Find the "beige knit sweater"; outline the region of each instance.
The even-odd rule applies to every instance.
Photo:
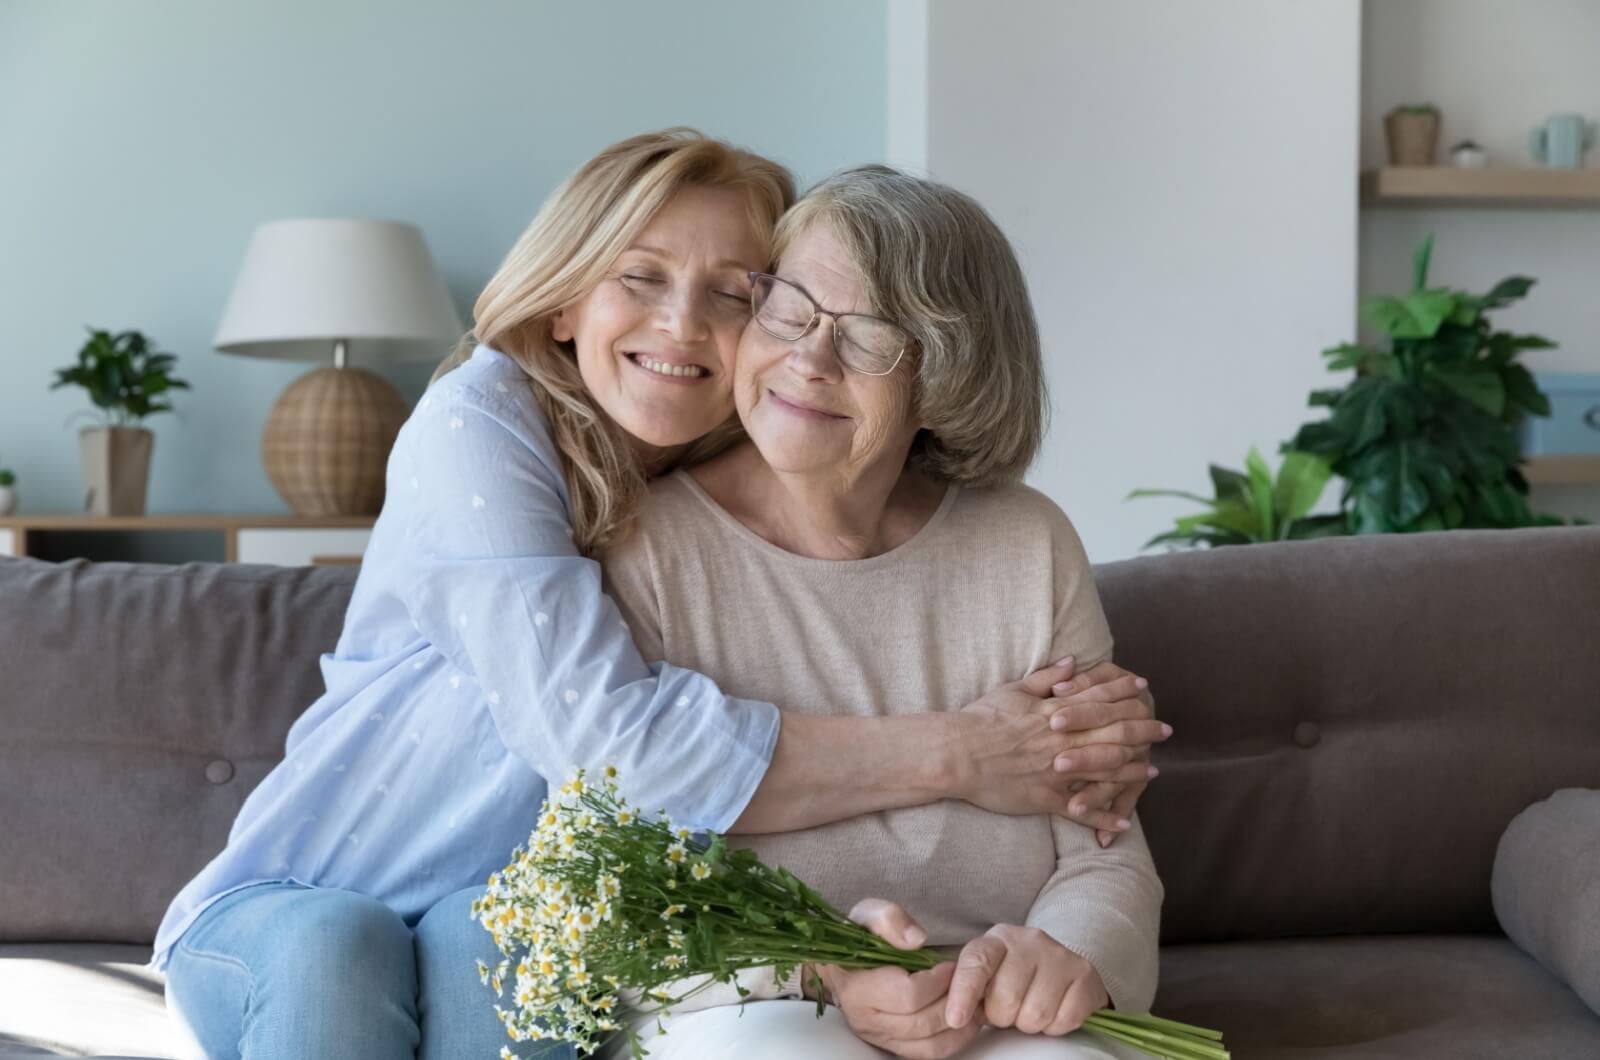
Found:
[[[645,504],[638,532],[605,559],[611,591],[647,660],[663,659],[705,673],[733,695],[775,702],[791,712],[892,715],[958,709],[991,690],[1071,653],[1082,671],[1111,656],[1112,641],[1081,542],[1067,517],[1042,494],[1022,486],[975,490],[951,488],[928,523],[908,541],[887,553],[857,561],[820,560],[785,552],[756,535],[713,501],[687,473],[679,472],[656,483]],[[1162,891],[1139,821],[1108,850],[1099,848],[1089,828],[1049,815],[1014,817],[989,813],[963,801],[949,801],[881,812],[790,833],[728,838],[771,864],[787,866],[842,910],[867,896],[897,900],[927,929],[930,945],[958,947],[998,923],[1036,925],[1096,967],[1117,1009],[1147,1013],[1156,989],[1158,930]],[[770,974],[741,977],[762,996],[776,996]],[[713,997],[737,1000],[731,989]]]

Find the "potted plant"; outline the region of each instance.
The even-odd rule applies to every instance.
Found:
[[[1286,453],[1276,479],[1258,451],[1253,447],[1247,457],[1247,470],[1243,473],[1213,465],[1209,469],[1216,496],[1211,498],[1181,491],[1136,489],[1128,497],[1170,496],[1196,501],[1208,510],[1178,519],[1175,529],[1152,538],[1144,547],[1171,542],[1191,547],[1235,545],[1346,534],[1344,517],[1338,515],[1310,516],[1332,473],[1325,460],[1310,454],[1291,451]]]
[[[172,389],[188,389],[187,383],[168,374],[177,358],[154,349],[154,344],[137,331],[111,332],[89,328],[90,338],[79,352],[76,364],[59,370],[51,389],[74,384],[84,387],[103,418],[100,426],[80,431],[80,457],[87,490],[85,509],[95,515],[140,515],[144,512],[153,434],[139,424],[148,416],[173,409],[161,396]]]
[[[7,516],[15,512],[17,501],[15,487],[16,478],[14,472],[8,468],[0,467],[0,517]]]
[[[1390,164],[1397,166],[1432,166],[1435,161],[1439,136],[1440,114],[1433,104],[1398,105],[1385,116],[1385,128]]]
[[[1390,338],[1387,350],[1349,343],[1324,351],[1330,371],[1354,370],[1354,377],[1342,388],[1314,391],[1308,404],[1329,408],[1329,418],[1302,426],[1288,447],[1322,456],[1346,482],[1341,505],[1353,534],[1563,524],[1560,518],[1532,513],[1527,503],[1528,486],[1519,469],[1522,457],[1517,427],[1525,415],[1549,416],[1551,407],[1529,371],[1515,360],[1522,351],[1553,347],[1545,337],[1494,331],[1486,314],[1524,296],[1535,281],[1525,277],[1508,277],[1483,296],[1426,285],[1433,240],[1429,235],[1413,254],[1413,290],[1403,297],[1377,296],[1364,301],[1361,315]]]

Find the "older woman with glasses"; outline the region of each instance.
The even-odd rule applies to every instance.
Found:
[[[753,275],[753,316],[737,353],[733,393],[750,441],[654,485],[635,535],[607,557],[607,576],[645,656],[699,669],[736,694],[828,714],[843,704],[878,704],[889,714],[941,709],[1070,654],[1085,668],[1111,657],[1113,643],[1082,545],[1069,520],[1050,500],[1017,482],[1039,448],[1047,405],[1038,335],[1022,274],[1005,237],[976,203],[946,186],[871,165],[822,182],[782,220],[774,273]],[[1048,815],[1006,817],[949,799],[780,834],[732,837],[770,863],[783,864],[897,945],[946,947],[953,960],[927,973],[818,967],[831,1006],[819,1021],[802,975],[778,985],[769,972],[740,977],[752,994],[741,1015],[733,989],[704,991],[696,1010],[675,1012],[658,1039],[653,1015],[635,1021],[655,1060],[679,1057],[917,1057],[1121,1057],[1142,1055],[1078,1029],[1097,1007],[1146,1012],[1155,994],[1161,886],[1136,817],[1118,843],[1102,848],[1089,831]]]

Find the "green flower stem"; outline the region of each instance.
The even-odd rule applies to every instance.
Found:
[[[1221,1047],[1185,1034],[1168,1033],[1117,1019],[1115,1010],[1103,1009],[1090,1016],[1083,1026],[1085,1030],[1105,1035],[1135,1046],[1154,1055],[1181,1060],[1227,1060],[1230,1054]]]
[[[1221,1031],[1206,1028],[1156,1016],[1152,1014],[1134,1014],[1112,1009],[1099,1010],[1108,1018],[1118,1022],[1138,1025],[1206,1038],[1220,1042],[1224,1036]]]

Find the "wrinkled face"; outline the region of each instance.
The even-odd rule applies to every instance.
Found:
[[[553,318],[552,333],[557,340],[574,342],[581,377],[602,409],[635,438],[651,447],[663,448],[692,442],[729,418],[733,410],[733,363],[741,334],[749,316],[750,271],[764,268],[765,246],[748,217],[744,198],[734,190],[690,187],[680,192],[662,208],[593,290]]]
[[[834,321],[822,316],[811,330],[793,342],[772,337],[754,321],[745,329],[736,364],[735,398],[741,420],[766,462],[776,470],[816,475],[853,483],[869,470],[888,463],[897,477],[919,426],[912,409],[914,358],[907,354],[887,376],[867,376],[843,367],[834,349]],[[826,222],[813,223],[790,244],[774,274],[802,288],[823,309],[837,313],[875,313],[859,273]]]

